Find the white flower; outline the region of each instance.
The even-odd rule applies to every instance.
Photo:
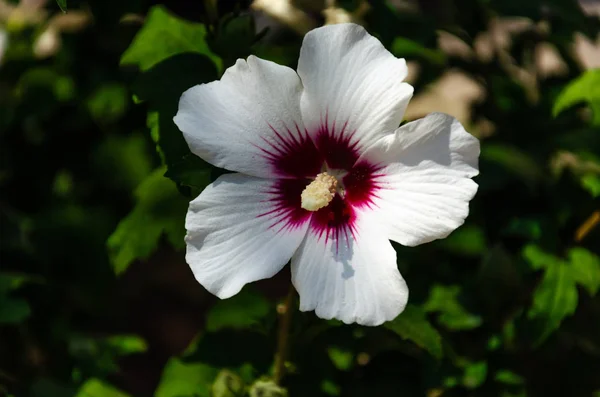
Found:
[[[304,36],[297,71],[252,56],[227,69],[221,80],[193,87],[182,95],[175,120],[194,154],[215,165],[235,172],[220,177],[191,202],[186,220],[187,260],[197,280],[208,290],[222,299],[237,294],[246,283],[274,276],[291,259],[292,281],[300,296],[300,310],[315,310],[319,317],[376,326],[395,317],[405,308],[409,291],[397,268],[396,255],[389,239],[410,247],[444,237],[461,225],[468,214],[468,203],[477,191],[477,184],[470,179],[478,173],[479,142],[452,117],[437,113],[398,128],[414,88],[402,81],[407,73],[406,62],[391,55],[380,42],[356,24],[338,24],[315,29]]]

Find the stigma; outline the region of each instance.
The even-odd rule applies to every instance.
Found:
[[[333,199],[335,195],[338,183],[336,178],[326,172],[318,174],[314,180],[301,192],[301,207],[306,210],[311,211],[316,211],[327,206]]]

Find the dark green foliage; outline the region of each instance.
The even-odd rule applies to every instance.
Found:
[[[184,221],[188,203],[223,172],[193,155],[173,121],[182,91],[216,79],[238,59],[253,54],[295,68],[303,37],[252,10],[249,1],[59,1],[46,3],[48,14],[24,22],[18,14],[0,15],[0,34],[6,32],[9,44],[0,64],[0,395],[43,397],[93,397],[390,396],[591,396],[600,393],[600,69],[584,70],[572,50],[577,35],[595,38],[600,27],[598,18],[584,13],[575,0],[451,0],[401,2],[411,6],[398,9],[396,1],[370,0],[364,25],[395,55],[419,64],[414,95],[425,92],[448,71],[464,73],[482,87],[476,101],[467,103],[466,129],[481,138],[479,189],[465,224],[446,239],[414,248],[395,245],[399,267],[410,288],[410,301],[402,315],[380,327],[370,328],[319,319],[312,313],[299,313],[293,297],[285,375],[280,386],[272,382],[282,303],[289,285],[289,272],[244,288],[236,297],[220,301],[202,289],[185,262]],[[38,36],[58,17],[68,17],[81,10],[92,12],[94,23],[75,33],[65,28],[55,53],[46,59],[36,59],[33,50]],[[486,29],[503,17],[527,18],[532,24],[509,32],[510,45],[483,57],[476,51]],[[536,70],[536,54],[541,43],[552,46],[563,59],[564,71],[546,76]],[[449,51],[438,43],[439,31],[454,35],[464,51]],[[318,5],[296,1],[318,25],[324,22]],[[336,4],[351,13],[361,9],[361,1],[345,0]],[[462,100],[449,91],[447,102]]]

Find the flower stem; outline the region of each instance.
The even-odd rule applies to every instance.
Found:
[[[279,385],[284,375],[285,369],[285,363],[288,351],[288,342],[294,305],[295,290],[291,283],[288,293],[284,302],[277,307],[277,311],[280,315],[277,339],[277,349],[275,357],[274,376],[274,382]]]

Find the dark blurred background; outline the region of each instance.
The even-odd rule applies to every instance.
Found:
[[[600,2],[588,0],[257,0],[253,1],[181,0],[165,1],[127,0],[0,0],[0,395],[42,397],[155,396],[159,397],[310,396],[600,396],[600,116]],[[192,156],[172,120],[180,94],[192,85],[214,80],[237,59],[252,54],[295,68],[303,34],[325,23],[360,22],[396,56],[407,58],[416,94],[404,118],[411,120],[437,110],[456,116],[482,143],[479,188],[466,223],[446,239],[415,248],[396,246],[399,267],[411,289],[411,304],[399,318],[379,328],[348,326],[292,310],[286,373],[278,388],[271,383],[280,317],[276,309],[289,291],[289,269],[271,279],[252,284],[231,300],[219,301],[196,282],[184,259],[184,219],[188,202],[222,172]]]

